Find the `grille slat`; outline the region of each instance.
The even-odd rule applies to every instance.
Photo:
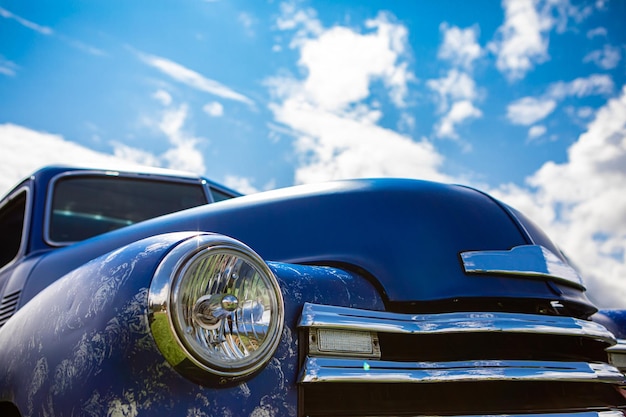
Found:
[[[301,399],[300,413],[307,416],[476,415],[486,414],[509,415],[521,414],[566,415],[621,416],[626,407],[626,399],[619,388],[626,386],[626,378],[618,369],[608,363],[607,348],[617,343],[613,334],[599,324],[573,317],[501,312],[462,312],[435,314],[413,314],[363,310],[306,303],[303,308],[299,326],[303,341],[309,340],[308,335],[312,330],[329,329],[377,333],[381,355],[379,359],[340,356],[340,352],[308,351],[308,343],[302,343],[302,364],[299,380]]]

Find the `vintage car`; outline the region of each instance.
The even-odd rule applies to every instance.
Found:
[[[44,168],[29,176],[0,201],[0,416],[254,416],[540,415],[623,416],[626,409],[626,319],[623,311],[600,312],[588,299],[580,275],[554,243],[525,215],[477,190],[463,186],[402,179],[363,179],[294,187],[245,196],[197,176],[165,171],[127,172],[57,166]]]

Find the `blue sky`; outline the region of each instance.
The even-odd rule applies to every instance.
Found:
[[[601,305],[626,306],[626,144],[626,1],[525,0],[497,1],[200,1],[48,1],[38,2],[0,0],[0,186],[3,190],[41,164],[58,162],[107,164],[121,161],[195,171],[247,193],[297,184],[352,177],[413,177],[469,184],[484,189],[524,211],[542,225],[580,266]]]

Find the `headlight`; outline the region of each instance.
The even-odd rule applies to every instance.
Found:
[[[262,259],[247,246],[236,240],[222,235],[206,234],[185,241],[177,246],[166,256],[157,269],[149,290],[149,305],[151,330],[159,348],[167,360],[178,370],[187,376],[209,383],[208,373],[220,377],[221,383],[251,374],[259,369],[269,360],[279,343],[283,325],[283,301],[276,278]]]

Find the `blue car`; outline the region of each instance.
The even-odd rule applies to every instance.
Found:
[[[586,296],[584,282],[555,244],[526,216],[480,191],[463,186],[402,179],[364,179],[294,187],[246,196],[198,176],[163,170],[128,172],[57,166],[43,168],[21,182],[0,201],[0,417],[49,416],[184,416],[414,416],[421,415],[626,416],[626,316],[623,311],[598,311]]]

